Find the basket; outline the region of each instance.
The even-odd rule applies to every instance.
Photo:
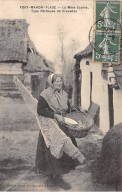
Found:
[[[78,122],[78,124],[77,125],[67,124],[66,125],[68,128],[70,133],[76,138],[81,138],[87,136],[88,133],[92,126],[93,126],[94,122],[93,118],[87,114],[82,112],[72,112],[68,114],[67,113],[66,117],[70,118]]]

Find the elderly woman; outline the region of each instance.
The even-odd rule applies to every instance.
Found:
[[[36,159],[36,170],[38,173],[42,173],[49,176],[52,179],[56,182],[61,179],[61,174],[65,173],[72,169],[74,169],[80,162],[80,164],[84,163],[84,156],[78,151],[77,144],[75,139],[69,132],[68,128],[65,126],[64,121],[64,117],[69,111],[70,107],[67,94],[62,88],[63,84],[63,80],[61,75],[57,74],[53,74],[49,76],[48,81],[50,85],[50,87],[44,90],[40,95],[37,107],[37,111],[38,115],[40,115],[44,117],[54,119],[57,123],[60,130],[64,132],[66,136],[70,138],[72,143],[69,144],[71,145],[71,144],[75,147],[73,148],[77,148],[76,153],[76,159],[72,159],[69,155],[64,152],[62,156],[58,159],[53,155],[51,153],[50,148],[47,148],[45,141],[42,135],[41,131],[40,131],[37,148]],[[57,131],[57,129],[54,130]]]

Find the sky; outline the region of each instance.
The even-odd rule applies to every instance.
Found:
[[[55,0],[51,1],[43,0],[37,0],[33,1],[29,0],[0,0],[0,19],[26,19],[29,26],[28,31],[31,39],[34,43],[37,50],[49,60],[53,62],[56,56],[56,52],[59,46],[57,31],[59,26],[62,26],[65,33],[64,42],[65,47],[69,47],[67,46],[70,45],[73,40],[75,40],[79,43],[79,47],[77,48],[77,52],[78,52],[84,49],[89,43],[88,37],[90,28],[92,26],[93,22],[93,9],[92,0],[81,0],[75,1],[77,0],[71,1],[73,0],[63,1],[59,0],[55,1]],[[56,7],[63,6],[86,6],[89,8],[87,9],[78,9],[78,13],[44,13],[38,12],[40,13],[34,13],[29,9],[21,9],[20,6],[58,6]]]

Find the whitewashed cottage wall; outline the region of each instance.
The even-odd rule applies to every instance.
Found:
[[[90,105],[90,72],[92,72],[92,96],[92,101],[100,106],[99,120],[100,122],[100,128],[104,134],[105,133],[110,129],[109,113],[109,109],[108,90],[108,83],[107,81],[103,79],[102,74],[101,76],[102,64],[100,63],[91,63],[91,58],[84,58],[86,59],[81,59],[80,66],[82,73],[81,92],[81,107],[84,109],[88,110],[88,109]],[[118,89],[120,90],[113,89],[113,100],[114,118],[114,125],[119,123],[122,122],[122,90]],[[89,65],[86,65],[86,61],[89,61]]]
[[[82,109],[88,110],[88,109],[90,105],[90,66],[87,66],[86,63],[86,59],[82,59],[80,63],[80,68],[82,72],[82,76],[81,89],[81,105]],[[89,57],[87,60],[91,61],[90,60]]]
[[[113,92],[113,96],[114,108],[114,124],[122,123],[122,89],[120,90],[115,90],[114,88]]]

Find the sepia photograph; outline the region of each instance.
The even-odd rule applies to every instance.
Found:
[[[122,192],[122,0],[11,0],[0,0],[0,192]]]

